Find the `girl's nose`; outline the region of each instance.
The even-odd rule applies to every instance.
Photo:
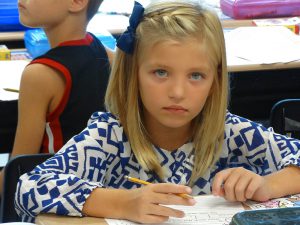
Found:
[[[185,85],[183,80],[181,79],[173,79],[171,83],[170,81],[169,93],[169,97],[176,100],[182,100],[184,98],[185,94]]]

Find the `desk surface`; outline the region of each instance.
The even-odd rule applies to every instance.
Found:
[[[238,72],[257,71],[283,69],[291,69],[300,68],[300,61],[295,61],[287,63],[283,63],[265,64],[259,64],[242,59],[235,57],[232,62],[228,62],[228,72]]]
[[[233,28],[249,26],[255,26],[252,19],[246,20],[233,20],[229,19],[231,20],[222,20],[221,23],[224,29],[225,28]]]
[[[115,23],[109,23],[108,25],[104,25],[106,29],[113,34],[117,34],[121,33],[125,30],[128,25],[128,17],[120,15],[120,16],[113,15],[109,15],[110,19],[107,20],[106,18],[102,17],[103,22],[104,21],[112,21]],[[12,41],[23,40],[25,31],[14,31],[10,32],[0,32],[0,41]],[[222,21],[223,28],[233,28],[243,26],[253,26],[252,20],[226,20]],[[108,23],[103,23],[106,24]]]
[[[78,225],[83,225],[81,224],[88,225],[107,225],[106,221],[102,218],[86,217],[79,218],[79,217],[62,216],[58,216],[53,214],[40,214],[36,219],[35,223],[38,225],[63,225],[67,224]]]
[[[123,32],[127,27],[129,23],[129,19],[127,16],[121,15],[98,14],[97,14],[93,18],[90,22],[88,28],[96,26],[96,29],[100,27],[107,30],[112,34],[119,34]],[[23,40],[25,31],[15,31],[13,32],[0,32],[0,42],[3,41],[14,41]],[[109,21],[109,23],[106,22]]]
[[[245,206],[238,202],[227,202],[224,198],[218,197],[211,195],[202,195],[200,196],[196,196],[195,199],[197,203],[191,207],[182,206],[178,206],[177,209],[185,211],[185,216],[183,219],[179,219],[173,218],[172,224],[188,224],[193,220],[192,224],[197,224],[198,220],[202,222],[201,224],[209,224],[213,223],[222,224],[230,219],[237,213],[245,210]],[[74,224],[72,225],[83,224],[92,225],[97,224],[102,225],[106,225],[106,221],[101,218],[87,217],[79,218],[73,217],[59,216],[52,214],[39,214],[36,219],[36,223],[39,225],[51,225]],[[216,222],[215,217],[219,219]],[[197,216],[194,214],[197,213]]]
[[[255,71],[269,70],[282,69],[287,69],[300,68],[300,60],[294,61],[287,63],[283,63],[261,64],[257,63],[246,60],[241,58],[235,57],[230,54],[227,58],[228,62],[228,72],[232,72]],[[106,24],[108,24],[102,28],[109,30],[108,31],[113,34],[117,34],[121,33],[125,30],[128,25],[128,17],[121,15],[109,15],[97,14],[93,22],[91,20],[91,26],[96,26]],[[223,20],[222,24],[224,28],[230,28],[244,26],[253,26],[252,20]],[[0,40],[19,40],[23,39],[24,32],[9,32],[1,33],[0,31]],[[111,23],[107,23],[104,21],[111,21]]]
[[[300,49],[300,36],[295,34],[287,28],[282,26],[270,26],[266,27],[242,27],[232,30],[225,30],[225,36],[228,72],[255,71],[282,69],[300,68],[300,57],[299,53]]]
[[[12,41],[23,40],[24,38],[24,31],[16,31],[14,32],[0,32],[0,41]]]

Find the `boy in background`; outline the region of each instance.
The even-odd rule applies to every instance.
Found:
[[[30,27],[40,27],[44,29],[50,44],[51,48],[47,53],[34,59],[23,71],[20,88],[18,107],[18,124],[11,157],[21,154],[54,153],[58,150],[74,135],[80,132],[85,126],[91,114],[96,111],[104,111],[104,106],[103,102],[109,75],[112,52],[105,48],[97,38],[86,30],[89,21],[97,12],[102,0],[19,0],[18,4],[20,20],[23,25]]]

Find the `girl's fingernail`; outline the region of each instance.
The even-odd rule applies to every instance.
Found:
[[[189,187],[187,187],[186,190],[188,193],[191,193],[192,191],[193,190]]]
[[[194,205],[195,203],[196,205],[196,200],[194,199],[189,199],[189,203]]]

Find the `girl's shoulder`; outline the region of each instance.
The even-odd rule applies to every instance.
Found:
[[[116,116],[109,112],[96,112],[92,114],[88,122],[88,126],[89,126],[93,124],[101,123],[102,124],[106,124],[110,126],[121,127],[121,126],[120,122]]]
[[[249,128],[250,129],[259,129],[263,131],[266,131],[270,129],[268,129],[261,124],[259,123],[243,117],[233,114],[228,111],[227,111],[226,115],[225,124],[225,130],[231,129],[232,130],[237,130]]]
[[[227,124],[236,124],[246,122],[253,122],[248,119],[231,113],[232,112],[227,111],[226,113],[226,117],[225,122]]]
[[[113,114],[109,112],[96,112],[91,115],[91,116],[88,122],[87,128],[81,133],[85,135],[88,134],[95,139],[99,139],[108,138],[113,140],[117,140],[121,142],[126,142],[127,138],[124,132],[123,126],[121,124],[118,118]]]

